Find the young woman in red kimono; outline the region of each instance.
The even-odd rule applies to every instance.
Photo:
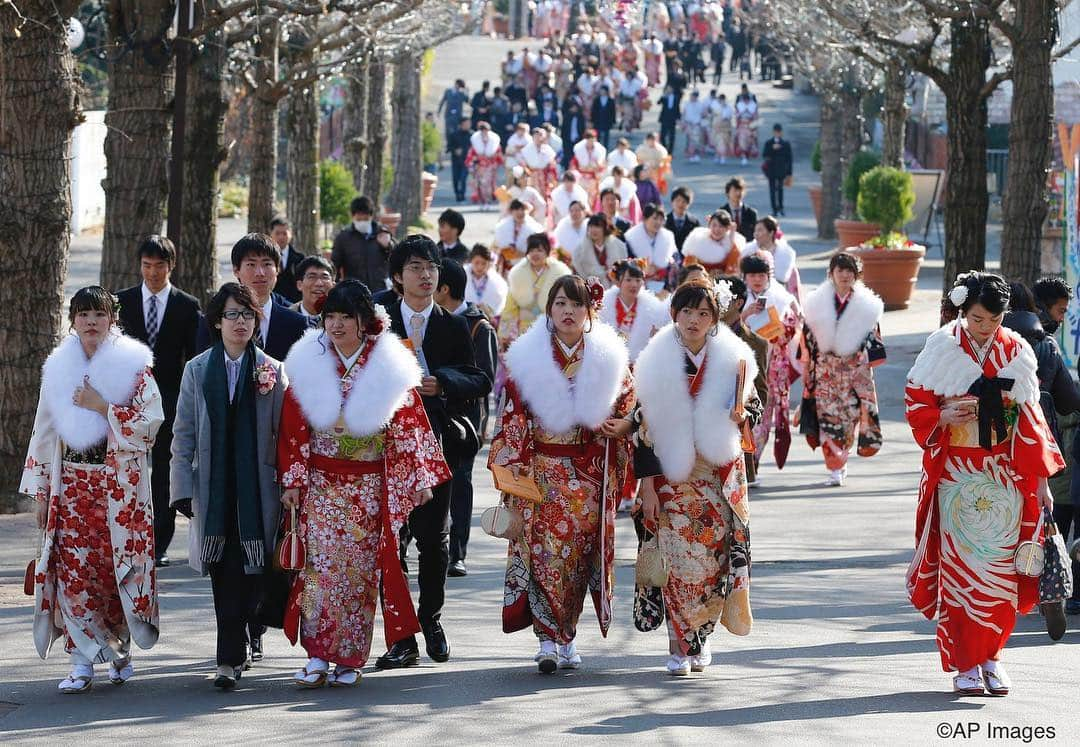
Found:
[[[1040,408],[1036,358],[1029,345],[1018,335],[1000,325],[1010,298],[1009,286],[997,275],[973,272],[960,276],[948,297],[962,316],[931,334],[908,376],[905,411],[917,442],[924,450],[916,523],[916,552],[907,573],[907,589],[913,605],[929,619],[938,619],[937,642],[944,671],[953,672],[955,693],[1006,695],[1011,684],[999,659],[1019,613],[1027,613],[1038,600],[1038,579],[1018,574],[1013,559],[1019,543],[1034,539],[1041,506],[1053,505],[1046,480],[1065,466]]]
[[[77,291],[70,302],[69,317],[73,330],[48,357],[42,369],[41,391],[19,492],[36,499],[38,527],[44,532],[35,573],[34,641],[39,655],[45,659],[56,639],[62,637],[71,661],[71,672],[58,686],[64,694],[83,693],[91,689],[95,664],[108,663],[108,679],[114,684],[122,684],[132,676],[131,642],[146,650],[155,644],[159,635],[148,455],[164,417],[160,393],[151,373],[153,354],[143,343],[122,334],[116,326],[118,304],[106,289],[94,286]]]
[[[323,309],[323,328],[312,329],[293,346],[284,364],[290,382],[282,412],[277,454],[285,508],[296,506],[307,559],[293,586],[286,618],[286,633],[295,644],[297,634],[310,659],[294,678],[301,687],[355,686],[370,652],[376,601],[381,593],[387,647],[420,630],[398,555],[398,531],[413,507],[432,499],[431,488],[452,478],[415,388],[421,384],[421,370],[414,355],[389,330],[389,320],[376,313],[369,290],[359,281],[346,280],[330,291]]]
[[[538,505],[507,496],[503,499],[524,518],[524,534],[510,543],[504,593],[503,630],[508,633],[532,627],[541,644],[535,658],[542,673],[553,673],[557,667],[576,668],[582,663],[574,642],[586,594],[590,591],[604,636],[610,625],[613,581],[615,512],[629,462],[628,418],[634,403],[626,346],[613,329],[595,320],[593,311],[602,291],[598,284],[590,287],[578,275],[557,279],[548,295],[545,314],[509,347],[505,361],[508,368],[507,396],[499,429],[491,443],[489,462],[532,477],[544,498]]]

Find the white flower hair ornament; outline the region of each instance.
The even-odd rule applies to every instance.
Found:
[[[718,305],[721,314],[725,313],[732,303],[734,296],[730,283],[726,280],[718,280],[714,286],[714,291]]]
[[[968,287],[965,285],[957,285],[950,290],[948,297],[951,303],[957,308],[961,308],[967,299],[969,291]]]

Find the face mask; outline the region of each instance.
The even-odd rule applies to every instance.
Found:
[[[359,232],[366,235],[371,232],[371,220],[364,221],[360,221],[354,220],[353,223],[354,228]]]

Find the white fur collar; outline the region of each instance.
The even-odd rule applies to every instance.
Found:
[[[352,385],[347,399],[343,404],[341,392],[341,378],[338,367],[340,360],[329,338],[320,339],[323,330],[313,327],[292,347],[284,363],[291,389],[307,420],[315,429],[326,430],[334,426],[341,415],[350,434],[360,437],[372,435],[381,431],[406,400],[409,390],[420,385],[421,371],[415,357],[388,328],[381,334],[362,368],[354,369]]]
[[[961,345],[962,324],[957,320],[931,333],[908,375],[909,384],[929,390],[942,397],[958,396],[966,393],[971,384],[984,373],[979,364],[964,351]],[[1009,343],[995,342],[988,356],[1004,363],[997,373],[997,377],[1014,379],[1015,383],[1010,391],[1011,399],[1020,404],[1038,401],[1039,395],[1036,358],[1031,347],[1022,337],[1003,326],[1000,331],[1017,347],[1010,360],[1003,348]]]
[[[884,310],[883,301],[860,281],[855,282],[844,313],[837,318],[835,308],[836,287],[827,279],[805,298],[803,308],[804,318],[814,335],[821,350],[843,356],[852,355],[861,348],[867,336],[878,325]]]
[[[626,343],[628,348],[630,361],[635,361],[655,332],[670,322],[670,317],[666,305],[647,289],[642,289],[637,299],[637,311]],[[616,307],[619,288],[613,286],[605,291],[599,318],[618,332]]]
[[[482,137],[480,131],[475,131],[470,138],[470,143],[474,150],[480,155],[486,157],[494,156],[498,149],[501,141],[499,135],[489,131],[486,140]]]
[[[741,437],[739,428],[729,417],[734,400],[738,361],[747,362],[743,396],[752,391],[757,368],[752,350],[725,325],[720,324],[717,336],[708,340],[704,377],[697,398],[691,398],[685,368],[685,350],[676,340],[674,325],[669,325],[655,335],[638,358],[635,368],[636,393],[642,408],[654,451],[666,476],[677,483],[689,478],[698,454],[712,464],[721,465],[741,456]]]
[[[76,406],[72,400],[74,390],[83,383],[83,376],[88,376],[90,383],[109,404],[118,405],[130,403],[140,373],[153,365],[153,355],[149,348],[139,341],[114,331],[100,345],[92,358],[88,360],[77,336],[73,334],[64,339],[49,356],[43,365],[41,396],[46,402],[56,430],[63,442],[74,449],[81,451],[102,442],[108,435],[109,427],[107,419],[96,412]]]
[[[610,415],[627,373],[628,356],[626,347],[612,327],[597,321],[585,335],[585,348],[582,364],[575,377],[573,387],[554,361],[551,333],[547,330],[547,317],[541,316],[509,347],[505,358],[509,373],[525,403],[545,428],[554,433],[566,433],[577,425],[596,430]]]

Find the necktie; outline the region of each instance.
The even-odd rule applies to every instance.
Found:
[[[236,385],[239,378],[240,368],[240,361],[235,361],[227,357],[226,361],[229,390],[230,402],[234,401],[236,392]]]
[[[423,338],[422,329],[424,325],[424,315],[417,313],[410,318],[410,333],[409,338],[413,345],[414,350],[418,352],[422,350]]]
[[[146,315],[147,344],[152,349],[155,345],[159,329],[158,320],[157,297],[153,295],[149,299],[149,308]]]
[[[265,343],[261,328],[261,323],[258,323],[254,335],[254,342],[256,346],[260,349],[264,349]]]

